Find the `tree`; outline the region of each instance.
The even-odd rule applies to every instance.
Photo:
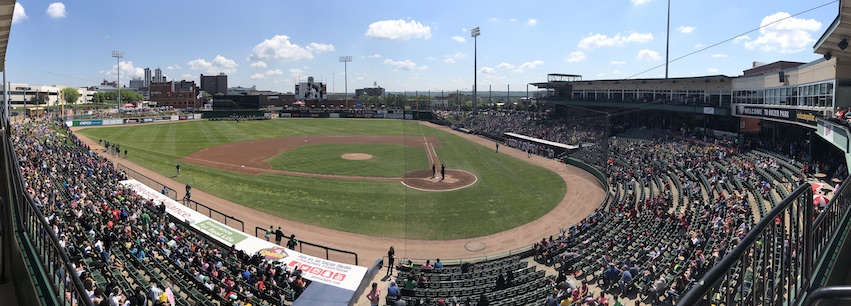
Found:
[[[78,90],[74,88],[73,88],[68,87],[64,88],[60,91],[65,102],[66,103],[76,104],[77,101],[81,95]]]

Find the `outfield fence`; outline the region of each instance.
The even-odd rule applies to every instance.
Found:
[[[340,262],[348,262],[346,263],[354,262],[355,265],[358,265],[358,257],[357,253],[325,246],[305,241],[299,240],[297,247],[300,253],[312,255],[324,252],[325,256],[324,259]],[[259,227],[255,227],[255,237],[262,238],[262,235],[265,235],[266,229]],[[291,238],[293,234],[289,235],[291,236],[283,235],[288,238]],[[270,236],[274,236],[273,232]]]
[[[143,184],[148,186],[156,190],[165,190],[163,194],[175,200],[180,200],[176,197],[178,196],[176,190],[172,189],[165,185],[126,166],[120,163],[116,163],[116,168],[120,171],[124,172],[128,177],[136,180]]]

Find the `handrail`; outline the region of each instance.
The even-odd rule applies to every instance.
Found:
[[[304,253],[302,248],[302,244],[307,244],[305,245],[317,247],[325,250],[325,259],[330,260],[330,255],[329,251],[333,251],[345,254],[349,254],[354,255],[355,260],[354,264],[358,266],[358,256],[355,252],[338,249],[321,245],[305,241],[300,240],[298,241],[299,247],[299,252]],[[255,237],[260,237],[260,232],[263,232],[265,234],[266,229],[259,227],[255,226]],[[295,234],[291,234],[290,238]]]
[[[737,299],[735,290],[739,290],[742,300],[746,299],[747,291],[753,291],[759,276],[764,278],[760,281],[774,281],[773,287],[790,286],[795,289],[786,291],[787,299],[798,300],[801,294],[805,293],[811,280],[812,266],[812,198],[813,192],[810,184],[803,184],[774,207],[744,238],[737,246],[699,280],[679,300],[678,305],[699,305],[703,301],[713,298],[714,293],[722,292],[727,299]],[[773,255],[777,250],[777,239],[783,252],[788,248],[798,248],[795,251],[802,260],[790,255],[787,261],[773,262]],[[762,302],[770,304],[778,302],[773,294],[783,294],[784,287],[777,293],[769,291],[765,285],[762,289]],[[746,272],[752,273],[751,286],[746,286],[748,282]],[[784,239],[793,238],[789,246],[782,245]],[[802,229],[794,228],[799,221],[804,223]],[[753,250],[756,256],[763,255],[759,258],[754,258],[748,253]],[[797,235],[786,236],[787,231],[792,232]],[[789,222],[789,229],[785,229],[785,222]],[[739,270],[729,274],[734,267]],[[780,281],[774,280],[779,273]],[[769,260],[776,265],[771,266]],[[780,223],[775,222],[780,217]],[[800,242],[803,246],[797,247]]]
[[[45,282],[51,285],[51,289],[62,295],[53,296],[64,302],[64,292],[59,292],[57,281],[64,283],[66,279],[58,279],[53,273],[63,274],[60,269],[64,269],[64,276],[69,278],[73,284],[73,292],[71,298],[85,306],[93,306],[92,300],[88,298],[82,281],[77,275],[70,259],[65,249],[61,247],[58,239],[42,213],[35,205],[30,195],[23,188],[24,179],[20,171],[11,171],[11,169],[21,169],[17,156],[7,136],[4,149],[8,154],[7,162],[11,173],[7,173],[13,186],[13,191],[18,200],[12,201],[12,205],[24,204],[23,211],[18,211],[17,217],[19,224],[26,226],[18,230],[23,232],[19,237],[28,239],[33,247],[40,247],[41,251],[46,251],[45,247],[51,248],[48,253],[34,254],[38,261],[47,272],[53,272]],[[44,258],[51,255],[60,256],[62,268],[57,269],[55,258]],[[46,246],[43,242],[32,240],[46,235],[49,239]],[[38,222],[36,227],[32,222]],[[19,201],[22,196],[24,201]]]
[[[830,286],[816,289],[808,295],[804,302],[801,306],[810,306],[821,302],[825,300],[833,301],[834,300],[851,300],[851,286]]]
[[[232,220],[240,224],[240,231],[244,233],[244,222],[238,219],[233,216],[225,214],[217,210],[207,206],[194,200],[184,197],[183,200],[183,204],[188,207],[200,213],[197,208],[199,206],[206,208],[208,211],[208,217],[216,219],[212,217],[212,212],[216,212],[217,214],[222,216],[224,221],[223,223],[228,226],[228,220]],[[188,204],[195,204],[195,207],[192,207]]]

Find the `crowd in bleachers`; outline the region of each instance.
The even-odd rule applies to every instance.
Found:
[[[758,220],[803,180],[798,163],[764,151],[750,151],[743,153],[730,141],[722,139],[701,140],[659,130],[633,130],[620,135],[612,142],[605,172],[609,179],[611,195],[608,202],[580,223],[536,244],[536,259],[546,264],[556,264],[562,273],[576,275],[578,279],[599,282],[606,292],[622,294],[637,292],[654,304],[663,301],[674,302],[689,286],[740,242]],[[595,297],[587,293],[576,298],[574,286],[560,285],[559,299],[568,298],[590,301]],[[786,256],[796,256],[797,243],[786,244]]]
[[[87,293],[96,305],[211,305],[212,300],[221,305],[279,305],[298,296],[309,282],[301,278],[300,270],[293,270],[274,262],[268,262],[258,254],[247,254],[209,239],[165,213],[164,206],[141,197],[117,182],[127,178],[108,161],[94,152],[83,143],[63,124],[46,118],[36,118],[14,126],[11,135],[19,161],[26,190],[48,220],[76,268],[74,272],[83,280]]]
[[[577,144],[597,140],[603,133],[602,128],[604,128],[599,118],[575,119],[567,119],[551,118],[550,114],[546,112],[511,111],[507,110],[500,111],[492,110],[487,110],[473,116],[467,112],[455,112],[445,111],[439,112],[438,116],[448,120],[458,127],[480,132],[485,132],[500,136],[504,133],[513,133],[564,144]]]

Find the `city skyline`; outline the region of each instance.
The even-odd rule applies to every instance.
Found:
[[[144,77],[144,68],[160,68],[169,80],[199,81],[200,75],[227,74],[229,87],[243,86],[291,93],[296,82],[312,77],[327,84],[330,92],[342,92],[345,78],[339,56],[353,56],[348,66],[348,92],[377,84],[390,92],[436,90],[471,90],[473,81],[473,41],[469,30],[479,26],[477,75],[480,92],[490,85],[495,89],[521,90],[527,83],[543,81],[548,73],[581,74],[585,80],[664,77],[667,0],[623,0],[614,6],[610,3],[585,3],[567,2],[542,1],[509,5],[483,5],[479,3],[403,3],[384,1],[367,4],[331,1],[315,12],[295,13],[299,7],[265,0],[246,7],[220,1],[193,3],[152,1],[141,3],[91,1],[84,4],[38,1],[18,1],[7,54],[7,81],[16,83],[89,86],[116,79],[116,60],[109,55],[113,50],[126,52],[121,61],[121,85],[126,86],[133,77]],[[815,42],[837,15],[837,2],[757,1],[743,2],[671,3],[671,60],[727,40],[731,40],[671,63],[670,77],[717,75],[738,76],[754,62],[793,61],[810,62],[821,57],[811,51]],[[750,30],[799,12],[804,13],[746,34]]]

